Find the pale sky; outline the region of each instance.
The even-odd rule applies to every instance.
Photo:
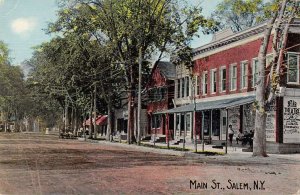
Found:
[[[56,13],[58,9],[56,2],[58,0],[0,0],[0,40],[4,41],[8,46],[10,50],[10,55],[12,59],[12,63],[16,65],[27,59],[30,59],[33,51],[33,47],[38,45],[46,41],[50,40],[50,36],[45,34],[44,30],[49,22],[55,21],[56,17]],[[197,5],[201,2],[203,9],[203,13],[206,15],[210,15],[211,11],[215,8],[216,4],[222,0],[188,0],[192,4]],[[193,47],[198,47],[210,41],[211,36],[204,36],[202,35],[199,39],[195,39],[192,44]]]

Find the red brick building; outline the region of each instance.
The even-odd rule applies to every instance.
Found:
[[[174,100],[176,108],[161,112],[159,114],[174,114],[174,135],[175,139],[182,139],[184,135],[185,140],[193,142],[197,133],[197,139],[201,139],[202,133],[213,140],[223,142],[226,138],[226,130],[231,123],[236,136],[239,131],[245,132],[254,131],[255,116],[255,112],[252,105],[255,99],[255,87],[258,74],[258,54],[266,23],[235,33],[228,30],[219,33],[215,35],[211,43],[195,49],[194,54],[193,81],[189,71],[183,66],[176,66],[175,93]],[[272,105],[268,107],[266,136],[269,152],[300,152],[300,64],[300,33],[299,20],[295,20],[289,30],[283,63],[285,67],[281,82],[275,99]],[[267,53],[266,61],[268,66],[272,59],[271,38]]]

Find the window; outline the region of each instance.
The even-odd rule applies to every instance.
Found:
[[[186,117],[186,131],[191,131],[191,123],[190,118],[191,120],[191,114],[187,114],[185,115]]]
[[[183,77],[181,80],[181,96],[183,99],[184,96],[184,94],[185,90],[184,92],[185,86],[185,81],[184,83],[185,79]]]
[[[257,82],[258,72],[258,60],[257,58],[253,60],[252,67],[252,87],[256,87],[255,86]]]
[[[180,118],[181,114],[176,114],[176,130],[180,130]]]
[[[197,76],[196,79],[196,95],[200,95],[200,83],[201,81],[200,76]]]
[[[290,83],[299,83],[299,61],[298,56],[297,54],[289,53],[288,56],[288,67],[287,82]]]
[[[220,92],[225,92],[226,90],[226,67],[225,66],[221,68],[220,73],[221,81]]]
[[[121,132],[121,131],[125,129],[124,127],[125,123],[123,118],[119,118],[121,119],[117,119],[117,131]]]
[[[189,77],[185,77],[186,83],[186,97],[190,96],[189,95],[189,86],[190,88],[189,83]]]
[[[216,75],[217,77],[216,72],[217,74],[216,69],[212,69],[214,70],[211,70],[211,93],[216,93],[217,84],[216,77]]]
[[[231,88],[230,89],[231,91],[236,90],[237,86],[237,67],[234,63],[234,65],[231,65],[231,71],[230,78],[231,78],[230,82],[231,86],[230,84]]]
[[[180,120],[180,130],[184,130],[185,128],[185,114],[181,114],[180,117],[181,117]]]
[[[205,72],[203,73],[203,77],[202,82],[203,80],[202,86],[203,84],[202,89],[202,94],[205,95],[207,94],[207,86],[208,82],[207,84],[208,80],[208,77],[207,79],[208,75],[207,72]]]
[[[153,115],[152,118],[152,128],[160,128],[160,117],[162,116],[158,115]]]
[[[243,61],[242,63],[241,61],[241,89],[243,89],[247,88],[247,83],[248,79],[247,81],[248,75],[248,63],[247,61]]]

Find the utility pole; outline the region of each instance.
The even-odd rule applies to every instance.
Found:
[[[204,111],[202,111],[202,129],[201,133],[202,145],[202,152],[204,152]]]
[[[193,87],[193,91],[192,93],[193,97],[193,101],[194,109],[192,119],[192,124],[194,135],[194,149],[197,154],[197,140],[196,125],[196,102],[195,97],[196,93],[194,92],[196,92],[195,87],[195,79],[196,78],[192,77]]]
[[[139,51],[139,75],[138,92],[138,114],[137,119],[138,123],[137,124],[137,128],[138,132],[137,133],[137,144],[140,145],[141,139],[141,108],[142,110],[141,103],[141,88],[142,72],[142,49],[140,46]]]

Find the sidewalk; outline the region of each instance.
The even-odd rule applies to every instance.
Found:
[[[251,152],[242,152],[243,148],[239,147],[233,147],[229,146],[226,155],[225,152],[225,147],[221,149],[212,148],[213,145],[204,145],[205,151],[212,152],[220,152],[225,154],[223,155],[219,155],[207,156],[204,154],[194,153],[194,144],[186,144],[185,148],[190,150],[188,151],[181,151],[177,150],[156,148],[150,147],[154,143],[146,142],[141,143],[145,145],[149,145],[149,147],[145,146],[139,146],[135,144],[129,144],[117,142],[100,141],[92,140],[86,140],[89,142],[102,144],[114,146],[121,147],[125,149],[131,149],[143,152],[157,153],[160,154],[181,156],[190,159],[199,160],[203,160],[206,162],[211,162],[213,161],[219,163],[226,163],[230,164],[230,162],[240,163],[242,164],[246,163],[253,164],[279,164],[300,163],[300,153],[294,154],[267,154],[270,156],[266,158],[264,157],[253,157]],[[202,145],[198,143],[197,148],[197,152],[202,152]],[[160,143],[156,143],[155,146],[162,146],[166,147],[168,144]],[[183,148],[182,143],[178,145],[173,145],[170,147]]]

